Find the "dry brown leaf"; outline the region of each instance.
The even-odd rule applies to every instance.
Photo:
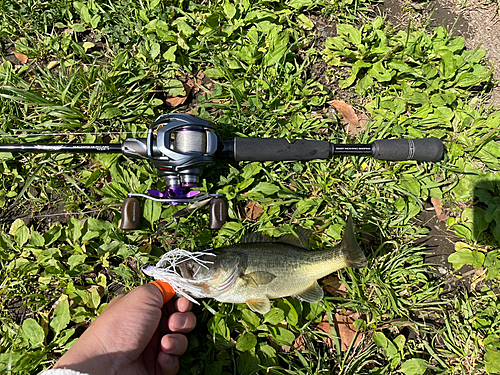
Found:
[[[437,216],[438,220],[442,222],[447,220],[447,215],[443,212],[442,207],[442,199],[432,198],[431,197],[431,202],[433,206]]]
[[[342,101],[334,100],[327,103],[331,105],[337,110],[337,112],[343,116],[341,123],[345,126],[346,131],[349,135],[353,136],[357,135],[361,128],[359,120],[352,106]]]
[[[186,82],[183,82],[183,84],[186,95],[181,97],[173,97],[169,95],[167,96],[166,103],[172,107],[176,107],[181,105],[184,104],[188,97],[191,91],[195,85],[195,83],[193,79],[189,78]]]
[[[331,326],[326,317],[326,323],[323,318],[323,322],[319,323],[317,326],[318,329],[328,334],[332,334],[331,330]],[[333,338],[330,336],[327,336],[323,337],[323,342],[331,349],[335,348],[335,344]]]
[[[104,295],[104,288],[102,286],[98,285],[91,285],[90,287],[86,289],[87,291],[91,293],[93,291],[91,290],[97,289],[97,291],[100,297],[102,298]]]
[[[295,339],[293,344],[294,348],[295,348],[302,351],[306,349],[304,337],[300,336]],[[283,347],[282,347],[285,351],[286,353],[286,349]]]
[[[197,80],[197,83],[199,84],[203,83],[202,82],[205,78],[205,74],[201,71],[199,72],[198,72],[196,76]]]
[[[265,212],[258,204],[252,201],[250,201],[245,207],[245,212],[246,218],[255,221],[261,213]]]
[[[25,55],[21,53],[15,52],[14,53],[15,57],[23,64],[26,64],[28,61],[28,57]]]
[[[183,104],[187,100],[187,96],[183,97],[167,97],[166,102],[168,104],[172,107],[176,107]]]
[[[334,325],[341,344],[341,351],[346,352],[351,344],[356,334],[356,329],[353,323],[359,318],[359,314],[350,311],[344,312],[340,307],[336,312],[334,318]],[[328,334],[331,334],[331,326],[326,315],[325,315],[321,323],[318,324],[317,328]],[[323,340],[328,347],[334,348],[334,340],[330,337],[325,337]],[[356,340],[353,344],[353,348],[357,347],[362,342],[363,334],[358,334]]]
[[[341,314],[337,313],[335,316],[336,324],[336,328],[341,340],[341,351],[347,351],[353,340],[356,334],[357,329],[355,327],[353,323],[359,318],[359,313],[351,313],[347,312],[346,314]],[[357,335],[356,341],[353,343],[353,347],[357,347],[361,343],[363,334]]]
[[[336,277],[330,277],[330,278],[323,280],[322,279],[322,284],[324,284],[324,290],[326,290],[330,295],[335,296],[339,296],[344,297],[347,290],[345,284],[340,282],[340,280]]]

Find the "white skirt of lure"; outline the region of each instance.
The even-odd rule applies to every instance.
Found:
[[[199,304],[194,298],[207,298],[202,285],[212,278],[192,280],[184,278],[178,271],[179,265],[186,262],[193,262],[199,264],[201,267],[209,269],[208,264],[213,264],[213,262],[201,259],[201,257],[216,255],[209,252],[191,252],[180,249],[175,249],[164,254],[156,266],[144,266],[142,269],[145,274],[156,279],[167,283],[181,296],[186,298],[195,304]]]

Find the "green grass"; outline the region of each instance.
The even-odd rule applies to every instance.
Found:
[[[353,212],[369,268],[360,271],[342,270],[336,276],[346,289],[312,305],[291,298],[272,301],[272,310],[262,318],[243,305],[229,305],[206,299],[196,310],[199,322],[183,361],[182,373],[208,374],[237,373],[303,374],[406,373],[500,373],[498,275],[500,268],[499,134],[500,112],[483,104],[496,80],[482,50],[466,50],[462,39],[448,34],[445,29],[396,31],[372,10],[377,1],[330,0],[320,3],[308,0],[259,2],[239,1],[123,1],[116,4],[100,1],[33,1],[25,3],[5,0],[1,3],[0,128],[3,142],[119,142],[128,137],[142,137],[158,115],[171,111],[189,111],[212,121],[221,139],[238,135],[316,139],[339,143],[368,143],[381,138],[437,136],[446,142],[445,158],[438,163],[388,162],[358,157],[343,157],[325,161],[264,163],[218,164],[203,174],[200,191],[223,193],[229,204],[229,221],[217,232],[208,231],[208,213],[202,209],[148,239],[178,208],[147,202],[143,206],[144,225],[139,232],[118,231],[121,204],[127,193],[163,188],[152,165],[117,155],[0,155],[3,188],[0,194],[0,320],[0,373],[36,373],[54,363],[116,294],[147,282],[138,265],[155,262],[163,252],[176,247],[196,250],[236,243],[247,233],[258,231],[274,237],[291,232],[296,224],[313,230],[313,249],[331,246],[340,240],[348,212]],[[463,240],[449,259],[457,271],[468,264],[476,276],[439,275],[425,260],[427,249],[414,243],[428,232],[415,219],[430,199],[441,199],[451,213],[446,225]],[[338,118],[328,116],[329,100],[349,97],[373,119],[357,138],[349,137]],[[355,324],[363,343],[346,348],[334,325],[340,310],[359,313]],[[195,102],[173,110],[165,104],[165,98],[187,96],[183,83],[203,72]],[[314,24],[321,18],[336,22],[336,37],[316,39]],[[27,65],[5,58],[13,47],[29,59]],[[263,210],[255,219],[246,215],[244,209],[250,202]],[[321,81],[311,67],[324,63],[325,75]]]

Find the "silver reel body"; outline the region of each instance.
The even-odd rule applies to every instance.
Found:
[[[154,124],[149,130],[146,139],[126,139],[122,146],[122,150],[125,155],[136,158],[146,158],[152,162],[157,169],[158,176],[165,180],[167,188],[189,188],[197,186],[202,170],[214,163],[215,159],[214,155],[217,150],[218,140],[212,129],[211,123],[188,114],[165,114],[157,118]]]

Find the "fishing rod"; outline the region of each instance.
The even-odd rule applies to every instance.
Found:
[[[227,159],[237,161],[306,161],[318,159],[328,159],[338,155],[370,156],[376,159],[394,161],[414,160],[421,161],[438,161],[443,156],[443,142],[437,138],[377,140],[370,144],[334,144],[327,141],[307,140],[289,140],[282,138],[256,138],[238,137],[228,140],[219,140],[209,121],[187,114],[172,113],[159,116],[148,132],[146,138],[128,138],[121,144],[0,144],[0,152],[23,153],[120,153],[134,159],[147,159],[156,167],[158,176],[165,180],[166,191],[148,190],[147,194],[129,193],[123,204],[120,230],[135,230],[141,227],[141,209],[138,197],[171,204],[186,204],[190,205],[175,215],[179,216],[184,215],[203,205],[210,204],[209,229],[218,229],[224,224],[227,213],[225,202],[221,194],[210,194],[198,197],[199,191],[193,190],[198,184],[202,171],[214,163],[216,159]]]

